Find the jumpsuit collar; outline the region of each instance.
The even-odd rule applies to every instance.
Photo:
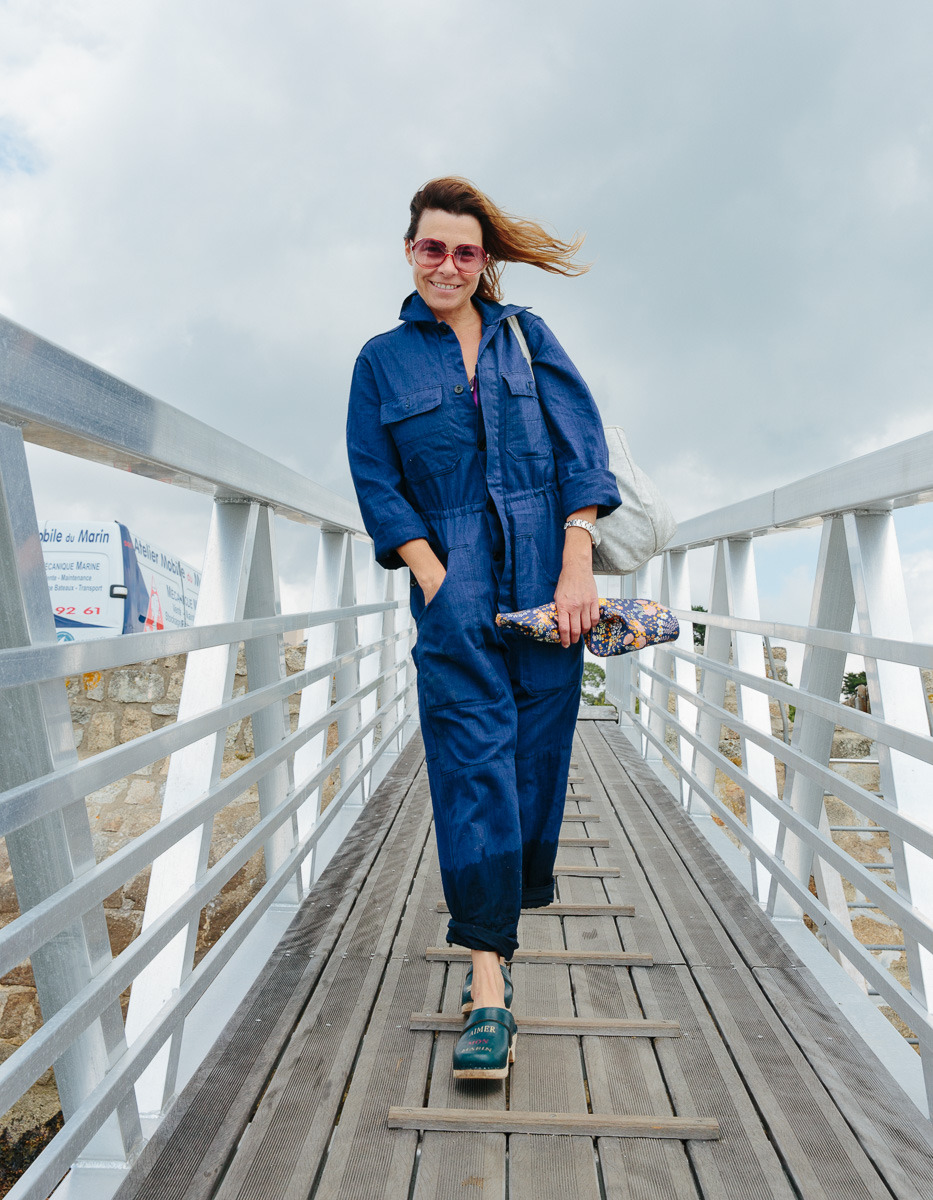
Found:
[[[529,306],[520,306],[509,304],[500,304],[496,302],[479,299],[474,296],[473,302],[481,314],[484,329],[491,326],[497,325],[511,316],[527,310]],[[437,325],[438,321],[419,292],[414,291],[404,301],[398,318],[404,322],[415,323],[426,322]]]

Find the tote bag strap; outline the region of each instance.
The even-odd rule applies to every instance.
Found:
[[[518,341],[521,351],[529,366],[533,372],[532,360],[530,351],[516,315],[512,315],[507,318],[507,323],[512,330]]]

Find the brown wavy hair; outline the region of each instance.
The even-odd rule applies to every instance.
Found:
[[[590,270],[590,265],[573,262],[583,243],[585,235],[577,234],[567,242],[561,241],[536,222],[516,217],[502,210],[470,181],[461,177],[451,176],[430,180],[417,191],[410,204],[410,223],[404,237],[410,242],[414,240],[420,218],[425,210],[434,209],[457,215],[472,215],[479,221],[483,232],[483,246],[490,257],[481,277],[475,294],[483,300],[502,301],[500,278],[503,266],[509,262],[527,263],[549,272],[569,276],[578,276]]]

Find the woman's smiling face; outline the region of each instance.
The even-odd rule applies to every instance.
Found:
[[[466,311],[478,286],[482,273],[468,274],[460,272],[454,264],[452,257],[447,257],[439,266],[432,268],[420,267],[414,260],[410,246],[406,241],[406,257],[413,270],[413,277],[416,289],[439,320],[450,321]],[[470,244],[482,247],[482,228],[477,218],[471,215],[457,215],[434,209],[427,209],[422,213],[413,241],[428,237],[446,245],[448,251],[453,251],[458,245]]]

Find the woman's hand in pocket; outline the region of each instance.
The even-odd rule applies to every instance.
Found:
[[[424,580],[419,578],[418,582],[422,589],[425,599],[426,606],[430,604],[446,577],[446,571],[442,568],[438,562],[439,573],[431,576],[430,580]]]
[[[417,538],[403,544],[397,548],[399,554],[414,576],[424,595],[426,605],[430,603],[446,577],[446,569],[434,552],[425,538]]]

